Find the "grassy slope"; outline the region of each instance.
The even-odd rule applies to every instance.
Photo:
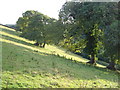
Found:
[[[2,39],[0,38],[2,42],[2,87],[6,87],[10,88],[14,87],[15,88],[39,88],[39,87],[43,88],[47,87],[58,88],[58,87],[63,88],[73,87],[78,88],[93,88],[97,87],[102,88],[117,88],[118,86],[118,79],[117,74],[111,71],[93,67],[81,63],[77,63],[74,61],[66,58],[71,58],[82,62],[86,62],[87,60],[71,53],[66,53],[65,50],[59,48],[55,46],[47,45],[45,49],[37,47],[31,44],[35,43],[32,41],[27,40],[18,36],[20,34],[12,29],[1,26],[0,27],[0,34],[2,34]],[[65,58],[63,57],[59,57],[62,56],[64,56],[63,55],[67,57]],[[101,67],[105,66],[99,65],[97,66]],[[54,54],[55,54],[57,55],[53,55]],[[61,54],[59,55],[56,54]]]

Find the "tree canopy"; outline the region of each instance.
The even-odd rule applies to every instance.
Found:
[[[91,60],[92,61],[88,62],[93,64],[95,61],[94,59],[98,52],[100,48],[101,42],[104,43],[101,45],[103,45],[105,49],[104,53],[105,52],[109,53],[106,55],[109,57],[113,57],[109,59],[114,62],[114,61],[118,60],[118,53],[119,37],[120,33],[119,35],[118,24],[118,3],[116,2],[80,2],[66,2],[61,9],[59,15],[61,21],[65,23],[64,24],[71,24],[75,25],[75,26],[74,30],[72,27],[71,31],[69,28],[69,33],[72,33],[73,36],[76,36],[76,33],[81,39],[81,34],[83,38],[84,37],[86,45],[84,49],[84,51],[90,55],[91,55]],[[111,59],[113,58],[114,56],[114,59]]]
[[[51,43],[49,42],[55,43],[57,42],[58,43],[61,38],[62,40],[63,31],[62,26],[63,28],[63,24],[59,21],[53,18],[51,18],[39,12],[33,10],[29,10],[22,14],[23,16],[18,19],[17,24],[17,29],[18,31],[22,31],[21,37],[22,36],[26,38],[37,42],[36,43],[35,45],[41,45],[39,46],[44,47],[46,43]]]

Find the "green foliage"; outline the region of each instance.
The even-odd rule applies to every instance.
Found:
[[[93,29],[92,29],[85,33],[86,37],[86,46],[84,50],[84,51],[90,55],[94,54],[95,55],[99,54],[98,53],[99,48],[100,50],[100,37],[103,35],[101,30],[99,28],[98,30],[98,25],[96,25],[98,24],[94,25]]]
[[[64,26],[61,21],[57,20],[51,18],[50,20],[49,18],[49,21],[47,25],[45,27],[46,39],[48,43],[56,44],[60,43],[58,42],[63,39],[64,30]]]
[[[84,40],[85,39],[79,39],[79,41],[75,39],[77,39],[78,38],[71,37],[70,38],[66,38],[59,43],[59,45],[67,49],[68,50],[73,52],[76,53],[76,52],[81,53],[84,47],[85,47]]]
[[[27,12],[23,13],[23,17],[20,17],[17,22],[18,31],[22,31],[21,37],[22,36],[30,40],[36,41],[39,45],[40,44],[44,43],[45,46],[45,43],[58,43],[59,41],[60,40],[61,40],[63,36],[62,37],[63,33],[63,24],[61,22],[47,16],[40,13],[36,11],[25,11]]]
[[[86,46],[83,51],[88,54],[94,56],[94,55],[101,56],[105,57],[107,60],[109,59],[114,62],[119,62],[120,58],[119,51],[120,45],[119,41],[120,33],[118,27],[118,21],[119,17],[118,10],[118,3],[116,2],[79,2],[66,2],[61,9],[59,15],[61,21],[69,27],[67,31],[70,32],[66,34],[72,33],[70,34],[75,37],[77,37],[76,36],[80,38],[84,37],[84,44],[87,44],[84,46]],[[71,23],[74,27],[71,28]],[[75,40],[79,41],[76,39],[75,39]],[[104,34],[104,38],[103,36]],[[68,24],[70,25],[67,25]],[[101,46],[102,45],[104,46]],[[100,50],[101,49],[103,50]]]
[[[71,29],[69,29],[73,32],[71,32],[74,37],[84,38],[84,40],[86,44],[84,50],[85,53],[89,53],[87,54],[94,56],[92,55],[97,55],[99,48],[100,50],[99,45],[99,41],[100,43],[102,35],[103,32],[100,28],[99,30],[100,22],[100,21],[102,17],[102,8],[100,8],[101,4],[102,3],[94,3],[84,2],[80,3],[76,2],[66,2],[63,6],[60,12],[59,17],[60,15],[60,20],[64,22],[66,25],[66,23],[71,24],[72,24],[75,26]],[[97,18],[98,17],[100,18]]]
[[[110,25],[108,30],[105,31],[105,33],[104,37],[106,37],[104,39],[105,53],[110,59],[111,60],[117,61],[116,60],[120,62],[119,60],[119,56],[120,50],[119,52],[120,40],[119,36],[120,38],[120,33],[118,27],[118,21],[117,21],[115,22],[114,22]]]
[[[120,52],[119,47],[120,49],[119,45],[120,47],[120,37],[119,39],[120,35],[120,32],[118,28],[119,27],[118,24],[119,19],[119,15],[118,8],[119,10],[118,3],[114,3],[116,2],[112,3],[105,3],[104,8],[105,9],[103,13],[104,16],[103,17],[102,21],[103,21],[101,25],[103,25],[102,29],[103,27],[104,29],[104,40],[103,38],[104,45],[103,43],[105,51],[104,55],[109,58],[110,66],[112,65],[110,64],[114,64],[120,62],[119,59],[120,61],[119,57],[120,59],[119,55],[120,57],[119,52],[120,54],[119,50]]]
[[[44,26],[46,25],[47,21],[47,20],[50,18],[36,11],[30,10],[32,11],[25,11],[27,12],[23,13],[23,17],[20,17],[17,22],[18,30],[22,31],[21,37],[22,36],[30,40],[36,41],[37,43],[41,43],[45,42],[45,32],[44,34],[45,31]]]
[[[21,17],[20,16],[17,22],[16,21],[17,24],[16,25],[17,29],[15,30],[19,31],[23,31],[25,28],[24,29],[25,25],[25,20]]]

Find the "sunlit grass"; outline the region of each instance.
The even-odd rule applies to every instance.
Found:
[[[118,78],[116,73],[108,70],[101,69],[95,68],[95,67],[80,63],[75,63],[77,62],[73,61],[74,59],[81,62],[85,62],[88,60],[79,56],[65,51],[67,50],[59,48],[56,46],[48,45],[47,44],[45,49],[32,45],[25,44],[17,41],[23,41],[32,44],[32,42],[23,38],[20,37],[14,34],[10,34],[9,32],[3,30],[1,34],[4,36],[0,38],[0,42],[2,42],[2,60],[3,64],[2,71],[2,87],[7,88],[51,88],[49,87],[56,88],[117,88],[118,86]],[[66,58],[70,58],[71,59],[66,59]],[[61,57],[64,56],[66,57]]]
[[[7,36],[11,37],[12,38],[13,38],[24,41],[25,42],[33,44],[35,42],[31,41],[28,40],[15,35],[10,34],[3,31],[0,31],[1,34]]]
[[[14,29],[10,28],[0,25],[0,28],[6,29],[12,31],[16,31]]]

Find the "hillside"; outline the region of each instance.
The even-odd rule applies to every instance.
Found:
[[[50,88],[48,87],[57,88],[118,88],[118,77],[116,73],[112,71],[103,68],[106,67],[97,63],[97,67],[90,66],[85,64],[88,60],[74,54],[70,52],[65,52],[67,51],[62,48],[60,48],[56,46],[50,45],[46,45],[45,49],[32,45],[35,43],[32,41],[30,41],[21,37],[19,37],[20,32],[17,32],[13,29],[4,26],[0,26],[0,33],[2,36],[1,38],[0,36],[0,40],[2,43],[2,87],[5,88]],[[78,62],[83,62],[81,63]]]

